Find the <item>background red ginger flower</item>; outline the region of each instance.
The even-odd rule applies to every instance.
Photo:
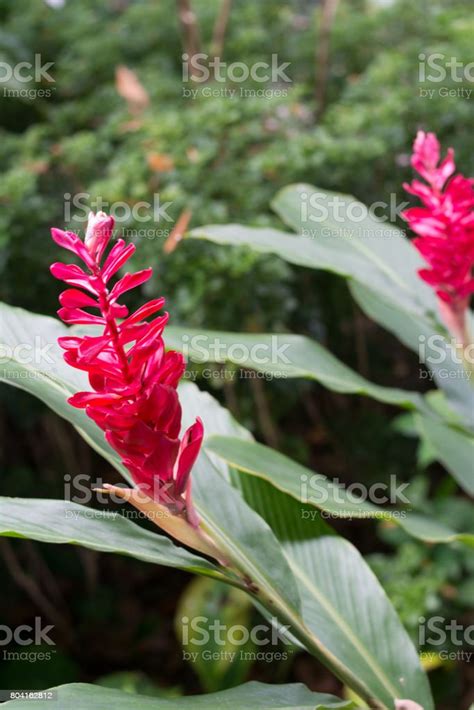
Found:
[[[72,406],[83,408],[104,432],[107,440],[120,457],[141,490],[175,514],[182,514],[195,528],[199,521],[191,502],[191,470],[200,450],[203,436],[203,426],[199,417],[180,439],[181,408],[176,388],[185,368],[184,356],[174,351],[165,352],[162,334],[168,318],[168,313],[149,319],[164,306],[164,298],[153,299],[131,314],[119,300],[124,293],[146,282],[152,276],[152,268],[132,273],[127,273],[110,288],[110,280],[134,253],[135,247],[119,238],[104,258],[111,237],[114,223],[113,218],[100,212],[95,215],[91,212],[84,243],[75,233],[54,228],[50,231],[56,243],[74,253],[84,263],[85,269],[73,264],[53,263],[51,273],[72,287],[61,293],[59,315],[65,323],[101,326],[101,335],[68,336],[59,339],[67,363],[88,373],[92,392],[78,392],[68,400]]]
[[[411,164],[426,182],[416,180],[403,186],[409,193],[419,197],[424,206],[408,209],[403,214],[410,227],[419,236],[412,242],[429,266],[419,271],[420,277],[434,288],[438,297],[441,314],[446,325],[462,344],[466,342],[466,313],[471,295],[474,291],[473,267],[474,263],[474,180],[459,174],[450,179],[455,171],[454,153],[451,147],[440,164],[440,145],[435,134],[419,131],[414,144]]]

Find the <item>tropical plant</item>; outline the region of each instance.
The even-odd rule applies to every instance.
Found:
[[[423,263],[413,246],[398,229],[366,216],[358,236],[347,237],[354,200],[338,195],[346,216],[343,226],[331,217],[319,219],[321,192],[307,185],[286,187],[273,202],[278,213],[297,234],[232,225],[202,227],[189,235],[274,253],[291,263],[334,271],[348,280],[352,294],[364,311],[415,350],[423,337],[425,362],[440,388],[425,395],[374,385],[339,361],[321,346],[302,336],[204,332],[166,326],[166,315],[147,320],[162,308],[164,299],[154,299],[130,314],[118,300],[125,292],[144,283],[152,273],[147,269],[122,276],[111,289],[109,282],[134,251],[119,239],[106,255],[113,232],[113,221],[104,214],[91,215],[84,242],[75,233],[52,229],[54,242],[74,253],[84,265],[55,263],[51,272],[72,287],[61,294],[60,317],[71,326],[3,304],[1,342],[6,354],[2,379],[35,395],[76,428],[80,435],[124,477],[129,486],[106,486],[103,490],[132,505],[179,543],[128,520],[126,511],[119,515],[59,500],[1,499],[0,534],[55,543],[70,543],[187,570],[242,590],[285,641],[319,658],[358,698],[354,702],[312,692],[300,685],[270,686],[254,683],[199,698],[160,700],[135,695],[132,707],[258,707],[354,708],[354,703],[371,708],[434,707],[429,685],[415,648],[379,582],[356,548],[337,534],[327,521],[332,518],[375,518],[397,523],[414,538],[432,543],[473,545],[474,534],[442,525],[422,510],[392,509],[355,501],[331,480],[258,443],[211,396],[189,383],[177,384],[184,371],[183,349],[191,361],[202,354],[202,336],[208,346],[220,342],[220,356],[209,346],[208,357],[274,376],[315,378],[337,392],[362,394],[407,410],[419,434],[464,490],[472,492],[472,393],[467,366],[456,355],[467,343],[450,342],[446,325],[453,326],[444,306],[439,312],[433,291],[416,276]],[[465,317],[473,259],[470,193],[457,177],[440,193],[454,167],[451,156],[439,169],[434,154],[439,147],[434,136],[420,136],[415,147],[414,165],[430,171],[428,177],[446,176],[437,186],[437,204],[425,188],[422,195],[432,213],[408,212],[407,217],[424,240],[429,238],[429,260],[438,277],[422,276],[444,294],[441,301],[459,315],[459,295]],[[109,703],[129,708],[130,697],[113,690],[78,684],[52,689],[64,704],[98,709]],[[463,268],[452,277],[444,242],[465,246]],[[455,385],[445,380],[429,340],[435,333],[441,337],[444,369],[459,374]],[[307,483],[316,480],[320,497],[307,496]],[[423,226],[436,220],[438,233],[426,235]],[[444,260],[442,274],[435,254],[438,244]],[[29,701],[14,700],[15,707],[29,706]],[[54,708],[55,699],[43,701],[43,706]],[[37,336],[51,346],[45,353]],[[323,191],[325,205],[333,197]]]

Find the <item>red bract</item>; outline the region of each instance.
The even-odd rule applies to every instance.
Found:
[[[408,209],[402,214],[418,237],[412,242],[430,267],[419,271],[420,277],[436,290],[442,316],[447,326],[462,343],[466,340],[465,318],[470,296],[474,291],[473,267],[474,263],[474,181],[459,174],[450,179],[455,171],[454,152],[450,147],[444,160],[440,163],[440,145],[435,134],[419,131],[416,138],[411,162],[414,169],[423,177],[426,182],[416,180],[403,186],[409,193],[419,197],[424,206]]]
[[[184,356],[174,351],[165,352],[162,334],[168,318],[168,313],[151,318],[164,306],[164,298],[152,300],[130,315],[126,306],[117,302],[124,293],[146,282],[152,276],[152,268],[123,275],[111,289],[109,281],[134,253],[136,247],[119,239],[103,258],[112,236],[113,218],[99,211],[96,215],[91,213],[84,243],[74,232],[51,229],[53,241],[77,255],[84,264],[83,269],[74,264],[55,263],[51,267],[51,273],[71,286],[60,295],[61,309],[57,312],[65,323],[101,326],[100,335],[68,336],[59,339],[67,363],[88,373],[92,391],[76,393],[68,401],[72,406],[83,408],[104,432],[108,442],[119,455],[136,483],[147,495],[166,507],[172,514],[182,514],[195,528],[199,521],[191,502],[190,472],[199,452],[203,436],[203,426],[199,417],[180,439],[181,409],[176,388],[185,368]]]

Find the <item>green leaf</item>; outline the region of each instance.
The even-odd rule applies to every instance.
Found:
[[[0,370],[0,380],[30,392],[44,402],[59,415],[71,422],[87,442],[116,468],[126,480],[130,481],[130,475],[105,440],[102,432],[84,412],[69,406],[66,399],[76,391],[89,387],[84,373],[67,366],[63,361],[57,338],[68,333],[69,329],[58,321],[49,317],[30,313],[22,309],[0,304],[0,342],[14,357],[2,357],[4,365]],[[374,385],[341,363],[320,345],[302,336],[288,335],[256,335],[193,331],[177,328],[167,328],[167,345],[179,349],[184,349],[183,335],[187,335],[186,346],[191,356],[202,357],[203,337],[205,343],[223,342],[228,352],[233,346],[242,345],[251,353],[251,347],[263,345],[267,353],[275,352],[274,341],[282,354],[262,364],[249,357],[244,359],[232,358],[238,364],[265,372],[282,373],[288,377],[308,377],[316,379],[329,388],[339,392],[366,394],[383,402],[421,411],[430,412],[429,408],[419,394]],[[449,449],[443,455],[451,459],[455,453]],[[447,467],[451,471],[457,468],[455,459]],[[197,347],[192,347],[193,337],[200,337]],[[284,356],[290,362],[280,361]]]
[[[362,214],[367,208],[352,196],[329,192],[307,185],[290,185],[279,192],[271,204],[280,217],[301,236],[310,227],[313,239],[328,246],[332,253],[333,268],[329,265],[317,267],[332,270],[339,265],[341,251],[355,256],[345,276],[350,279],[351,290],[360,307],[375,321],[395,334],[405,344],[417,353],[432,371],[437,385],[446,392],[455,408],[474,426],[474,391],[447,340],[441,336],[434,342],[431,336],[447,332],[440,318],[434,292],[418,276],[418,269],[425,267],[425,262],[402,231],[387,222],[381,222],[369,216],[361,220],[350,216]],[[327,205],[329,200],[339,200],[338,211],[328,208],[326,220],[321,218],[321,206]],[[302,193],[307,195],[307,210],[302,212]],[[363,256],[364,265],[361,269],[356,255]],[[334,214],[342,215],[343,222],[334,220]],[[316,206],[310,203],[318,195]]]
[[[191,361],[200,362],[206,361],[221,362],[229,361],[239,366],[252,369],[279,377],[302,377],[317,380],[333,391],[370,396],[381,402],[411,409],[428,410],[422,396],[417,393],[375,385],[345,365],[318,343],[303,336],[288,334],[250,334],[215,331],[201,331],[169,326],[166,331],[166,347],[184,351]],[[222,354],[219,359],[219,349]]]
[[[89,385],[86,373],[68,366],[63,360],[62,351],[57,342],[57,338],[69,334],[69,329],[58,320],[42,315],[32,313],[0,302],[0,381],[29,392],[45,403],[62,418],[69,420],[87,442],[91,446],[115,467],[119,469],[124,478],[130,481],[130,476],[113,451],[104,440],[103,433],[91,419],[81,410],[76,410],[75,415],[71,418],[72,407],[66,401],[74,392],[88,389]]]
[[[56,699],[38,701],[26,700],[10,701],[4,704],[7,709],[8,705],[16,710],[29,710],[34,703],[43,710],[59,710],[59,708],[70,708],[76,710],[103,710],[108,707],[117,710],[171,710],[185,710],[189,708],[201,708],[205,710],[212,708],[225,708],[229,710],[249,710],[249,708],[263,710],[348,710],[355,707],[351,701],[343,701],[331,695],[311,692],[304,685],[297,683],[285,685],[272,685],[256,682],[250,682],[241,686],[209,695],[190,696],[176,699],[156,698],[128,693],[92,685],[76,683],[49,689],[56,694]]]
[[[350,288],[355,300],[368,316],[399,338],[402,343],[418,354],[420,364],[425,363],[427,369],[419,367],[419,378],[433,380],[445,393],[451,406],[469,427],[474,426],[474,388],[471,384],[471,374],[466,371],[451,343],[439,332],[443,326],[429,313],[419,314],[402,307],[370,288],[355,281],[350,281]],[[438,394],[437,390],[430,390],[430,394]]]
[[[309,536],[307,524],[303,530],[298,521],[274,520],[280,543],[268,525],[245,501],[241,493],[228,482],[230,476],[214,469],[207,454],[203,451],[193,471],[194,488],[198,511],[241,570],[247,573],[255,584],[249,589],[258,607],[277,617],[281,623],[289,625],[291,635],[328,666],[333,672],[362,697],[374,699],[372,704],[391,710],[395,697],[410,697],[421,703],[426,710],[432,710],[430,691],[413,647],[381,587],[362,558],[350,544],[331,536],[315,538]],[[67,380],[68,373],[55,374],[54,380],[49,386],[45,380],[41,396],[49,403],[48,386],[59,387],[64,398],[66,389],[75,390],[78,385]],[[100,434],[95,440],[96,448],[121,470],[117,457]],[[59,413],[77,426],[80,411],[62,404]],[[31,315],[30,333],[42,333],[43,317]],[[314,527],[315,535],[320,535],[324,527],[318,520]],[[267,510],[268,518],[278,518],[280,510]],[[187,384],[198,400],[200,396],[196,387]],[[24,388],[36,392],[26,378]],[[22,311],[13,308],[15,317],[21,319]],[[303,619],[299,607],[300,596],[303,600]],[[80,433],[84,436],[84,428],[78,427]]]
[[[71,502],[57,500],[8,498],[2,497],[0,501],[0,536],[26,538],[49,543],[62,544],[66,543],[79,545],[95,550],[127,555],[143,561],[221,577],[218,569],[211,563],[176,545],[166,537],[151,532],[133,523],[119,514],[91,509]]]
[[[325,268],[354,279],[363,284],[370,284],[372,288],[395,302],[408,304],[419,312],[429,310],[436,312],[436,302],[432,291],[417,275],[417,270],[423,266],[423,260],[401,231],[387,221],[381,221],[367,213],[367,207],[352,196],[328,191],[306,184],[294,184],[281,189],[272,202],[272,207],[284,222],[307,241],[314,242],[326,251],[327,259],[324,265],[310,264],[317,268]]]
[[[188,237],[206,239],[219,244],[245,246],[262,253],[272,253],[290,263],[308,268],[329,270],[344,277],[356,280],[362,284],[370,284],[374,290],[392,300],[419,313],[429,312],[436,313],[436,301],[431,289],[418,278],[417,271],[423,264],[421,257],[399,229],[387,222],[382,222],[369,216],[361,220],[351,221],[350,213],[362,212],[367,208],[352,196],[331,192],[306,184],[293,184],[279,191],[272,202],[272,207],[280,217],[298,236],[271,229],[246,227],[238,224],[220,225],[208,225],[191,230]],[[330,200],[339,202],[338,212],[341,222],[335,219],[337,211],[328,206]]]
[[[317,474],[276,451],[261,444],[232,437],[214,436],[206,441],[206,449],[220,456],[227,464],[235,467],[244,472],[262,478],[299,501],[321,509],[335,517],[362,518],[383,518],[399,525],[416,538],[429,542],[450,542],[462,540],[474,545],[474,535],[459,533],[425,516],[407,511],[391,511],[365,501],[354,501],[342,487],[337,486],[322,474]]]
[[[217,224],[215,225],[207,225],[193,229],[188,233],[188,237],[210,241],[221,245],[244,246],[260,253],[275,254],[289,263],[310,268],[327,268],[335,271],[341,275],[347,276],[353,264],[354,254],[341,250],[339,265],[334,267],[333,251],[327,249],[326,245],[310,239],[298,239],[292,234],[285,233],[276,229],[248,227],[240,224]],[[360,262],[360,267],[363,268],[363,262],[357,257]]]
[[[415,416],[420,433],[429,443],[431,447],[437,454],[437,458],[441,461],[463,489],[470,495],[474,495],[474,439],[462,432],[454,429],[442,422],[420,415]]]
[[[424,710],[432,710],[433,704],[427,679],[421,667],[416,651],[382,587],[356,549],[348,542],[335,535],[314,540],[293,540],[288,546],[290,563],[299,585],[305,623],[314,636],[313,653],[318,657],[318,647],[324,650],[324,656],[334,655],[338,663],[350,669],[351,676],[358,679],[364,691],[362,695],[353,681],[350,686],[373,707],[393,708],[395,698],[408,697],[421,704]]]
[[[94,685],[121,691],[123,692],[162,698],[173,698],[180,697],[181,693],[178,687],[162,687],[155,684],[147,675],[140,671],[117,671],[95,678]]]
[[[290,566],[297,581],[303,605],[303,622],[285,609],[276,609],[276,616],[289,625],[291,634],[341,678],[349,679],[348,685],[359,691],[360,696],[374,698],[386,708],[392,708],[395,698],[408,697],[418,701],[427,710],[433,707],[428,684],[413,646],[380,584],[363,559],[351,544],[336,537],[327,535],[327,526],[317,517],[310,521],[301,519],[302,506],[286,495],[277,507],[272,493],[282,494],[271,487],[267,482],[244,475],[242,490],[247,500],[249,492],[246,483],[251,481],[250,494],[251,503],[269,523],[282,544]],[[244,445],[254,446],[241,429],[237,436]],[[197,399],[194,407],[198,409],[202,393],[193,388],[188,391]],[[219,490],[212,485],[207,491],[210,499]],[[211,407],[206,394],[202,400],[208,402],[208,408],[202,407],[204,413]],[[236,436],[235,427],[229,422],[231,435]],[[207,435],[213,434],[205,422]]]
[[[424,541],[432,543],[446,543],[458,541],[470,546],[474,546],[474,533],[457,532],[445,525],[424,515],[413,513],[405,518],[400,524],[409,534]]]
[[[234,480],[231,472],[223,461],[203,449],[193,469],[193,495],[197,509],[214,536],[218,537],[220,546],[228,552],[230,558],[253,580],[260,586],[270,604],[277,604],[289,614],[300,614],[300,603],[298,589],[280,544],[270,526],[252,507],[252,497],[244,497],[230,482]],[[208,393],[200,392],[196,385],[189,383],[182,383],[179,390],[183,409],[183,427],[187,427],[198,414],[203,420],[206,438],[215,433],[232,434],[245,439],[251,438],[250,433],[236,423],[228,411],[218,404]]]
[[[1,313],[4,317],[0,342],[7,343],[17,359],[11,358],[5,366],[3,377],[7,383],[19,386],[36,395],[74,425],[86,440],[94,442],[94,448],[103,455],[124,475],[124,469],[118,456],[107,443],[101,430],[82,411],[67,404],[66,398],[81,387],[88,388],[82,373],[64,364],[62,354],[56,344],[57,336],[68,334],[68,329],[50,318],[33,314],[3,304]],[[299,607],[298,593],[290,569],[270,528],[245,502],[237,491],[216,472],[210,460],[204,452],[200,457],[193,472],[194,494],[199,512],[213,530],[224,538],[231,554],[236,556],[238,563],[246,566],[248,574],[255,575],[266,589],[270,597],[281,595],[281,603],[295,610]],[[22,351],[17,344],[30,345],[33,362],[20,363],[18,358]],[[50,345],[48,351],[39,352],[35,339],[41,334],[42,344]],[[19,368],[28,369],[29,377],[16,378],[12,376]],[[190,389],[196,387],[188,383],[183,387]],[[211,415],[211,410],[208,406],[207,417]],[[223,426],[229,423],[226,419]]]
[[[206,524],[220,540],[233,562],[260,585],[270,603],[277,603],[292,614],[299,615],[299,595],[292,573],[278,541],[265,521],[247,505],[237,490],[217,472],[208,456],[203,451],[193,469],[193,488],[196,507]],[[11,358],[5,366],[3,377],[6,382],[23,388],[39,397],[59,414],[72,423],[86,440],[94,444],[94,448],[106,458],[128,479],[118,456],[107,443],[102,432],[82,411],[67,404],[66,398],[81,387],[88,389],[88,385],[77,371],[63,363],[62,355],[55,343],[58,336],[67,334],[68,329],[52,319],[2,305],[2,312],[5,316],[0,341],[7,344],[18,359]],[[33,362],[21,363],[18,358],[22,351],[17,344],[30,346]],[[50,348],[39,353],[35,340],[39,333]],[[27,369],[30,376],[17,378],[13,374]],[[189,384],[184,386],[191,390],[194,386]],[[223,426],[227,425],[229,420],[224,420]],[[199,411],[205,420],[204,412]]]
[[[289,566],[278,541],[270,527],[244,500],[238,491],[218,474],[204,452],[197,461],[193,469],[193,491],[196,508],[205,521],[206,527],[219,542],[219,547],[228,553],[230,559],[258,586],[261,593],[270,604],[283,610],[291,616],[300,614],[300,601],[297,587]]]
[[[257,651],[266,649],[257,647],[250,636],[251,623],[254,616],[254,608],[250,596],[239,590],[211,579],[195,577],[189,584],[181,596],[175,617],[175,628],[183,649],[183,657],[191,666],[199,678],[201,685],[205,692],[214,692],[238,685],[246,680]],[[225,625],[229,630],[233,627],[247,630],[247,639],[239,632],[234,634],[226,633],[218,634],[209,632],[207,638],[203,634],[204,630],[212,629],[213,624]]]
[[[238,224],[228,225],[210,225],[191,230],[189,237],[209,240],[219,244],[244,245],[258,252],[275,254],[289,263],[310,268],[328,270],[348,279],[353,296],[368,316],[393,333],[406,345],[416,352],[430,369],[438,386],[446,392],[453,406],[465,419],[470,426],[474,428],[474,387],[470,387],[462,365],[456,360],[456,354],[442,334],[446,334],[446,328],[440,319],[434,293],[418,276],[417,272],[424,264],[422,258],[401,230],[387,222],[379,221],[368,214],[362,219],[358,218],[368,209],[352,196],[326,191],[307,184],[295,184],[283,188],[273,200],[272,206],[283,221],[298,234],[294,235],[271,229],[249,228]],[[439,336],[433,341],[432,335]]]
[[[262,478],[299,501],[320,508],[337,517],[364,517],[376,515],[381,512],[379,508],[369,503],[352,501],[342,488],[336,485],[323,475],[315,473],[271,448],[253,441],[245,441],[237,438],[216,435],[206,440],[206,449],[218,455],[229,465],[249,474]],[[312,496],[313,489],[310,484],[314,481],[318,486],[318,496]]]

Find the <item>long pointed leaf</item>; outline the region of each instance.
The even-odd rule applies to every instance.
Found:
[[[244,368],[249,368],[283,378],[292,377],[310,378],[319,381],[328,388],[337,392],[367,395],[381,402],[411,409],[427,410],[427,405],[418,393],[376,385],[367,380],[340,361],[318,343],[306,337],[292,334],[253,334],[195,330],[176,327],[168,327],[166,333],[166,342],[168,347],[184,351],[191,361],[203,362],[204,356],[208,362],[228,361]],[[222,360],[217,360],[216,343],[222,349]]]
[[[219,570],[210,562],[176,545],[166,537],[151,532],[137,525],[118,514],[95,510],[67,501],[40,499],[22,499],[1,497],[0,502],[0,536],[26,538],[48,543],[80,545],[95,550],[127,555],[146,562],[168,566],[221,578]]]
[[[174,710],[186,710],[190,708],[200,708],[204,710],[223,708],[230,710],[248,710],[252,708],[260,710],[349,710],[354,707],[353,702],[341,700],[331,695],[312,692],[301,684],[272,685],[256,682],[250,682],[235,688],[211,694],[170,699],[144,696],[98,686],[79,683],[64,685],[49,690],[55,698],[51,700],[15,700],[7,702],[3,706],[15,710],[29,710],[35,704],[43,710],[59,710],[63,709],[86,710],[104,710],[109,707],[118,710]]]
[[[198,506],[207,524],[213,528],[236,557],[242,570],[254,575],[258,565],[256,588],[248,588],[257,602],[291,627],[291,631],[307,649],[321,659],[340,678],[374,706],[392,710],[395,697],[410,697],[420,702],[426,710],[432,710],[432,702],[425,678],[417,662],[416,653],[382,589],[361,557],[351,545],[332,536],[316,539],[287,536],[284,547],[287,563],[281,562],[283,553],[279,550],[277,541],[261,519],[247,507],[240,495],[226,480],[206,467],[205,474],[200,473],[201,466],[206,464],[205,451],[193,475]],[[345,606],[348,597],[338,595],[334,601],[325,597],[327,592],[333,595],[333,586],[344,586],[346,582],[353,591],[349,606]],[[355,609],[372,609],[374,620],[372,625],[362,627],[361,616],[358,623]],[[96,446],[120,469],[116,455],[99,439]],[[77,425],[78,410],[61,406],[61,415]],[[298,581],[298,591],[303,597],[303,619],[297,607],[293,587],[295,577]],[[31,316],[36,322],[31,327],[32,332],[41,332],[44,322],[40,316]],[[386,622],[391,634],[389,642],[378,633]],[[233,505],[231,510],[222,501],[228,496]],[[287,569],[287,578],[282,590],[282,572]],[[61,387],[61,379],[56,373],[54,385]],[[256,536],[243,529],[248,524]],[[268,563],[273,566],[276,562],[278,569],[268,569]],[[231,537],[226,528],[228,523],[233,532]],[[318,578],[323,569],[327,579]],[[78,385],[69,383],[72,392]],[[49,395],[43,392],[44,401],[48,401]],[[365,610],[362,622],[367,623]],[[21,312],[16,312],[16,317],[21,318]],[[268,583],[275,574],[275,580]]]
[[[244,472],[263,478],[279,489],[288,493],[294,498],[325,511],[334,517],[363,518],[381,518],[398,524],[416,538],[432,543],[462,541],[474,546],[474,535],[466,533],[459,533],[425,516],[407,511],[390,511],[366,501],[359,501],[352,499],[342,487],[336,486],[327,478],[321,474],[317,474],[276,451],[259,443],[242,440],[236,437],[214,436],[206,441],[206,449],[220,456],[227,464],[235,467]]]

